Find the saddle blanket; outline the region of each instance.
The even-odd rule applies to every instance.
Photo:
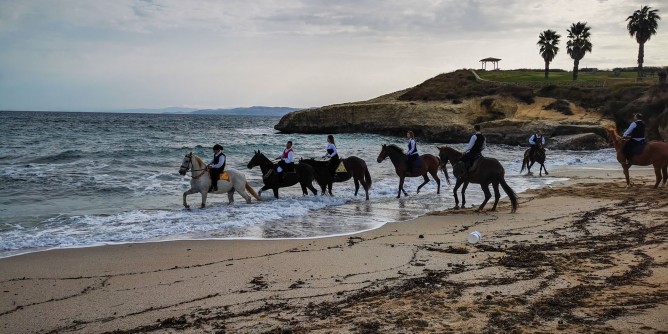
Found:
[[[219,180],[230,181],[230,178],[227,171],[222,171],[224,172],[219,175]]]
[[[341,161],[338,166],[335,172],[336,173],[346,173],[347,171],[347,170],[344,165],[342,161]]]

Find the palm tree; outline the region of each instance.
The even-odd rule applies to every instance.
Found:
[[[540,46],[540,54],[545,62],[545,79],[547,79],[549,74],[549,66],[550,62],[554,59],[559,50],[558,46],[561,36],[555,31],[549,29],[545,31],[540,33],[539,40],[536,44]]]
[[[658,9],[651,10],[651,7],[647,6],[643,6],[640,10],[637,10],[625,20],[628,21],[627,28],[631,37],[635,37],[638,44],[639,44],[638,57],[638,77],[643,77],[644,48],[644,44],[649,41],[651,36],[656,34],[660,17],[657,13]]]
[[[586,52],[592,52],[592,44],[590,41],[591,34],[586,22],[578,22],[571,25],[570,29],[567,29],[569,39],[567,43],[567,52],[574,61],[573,76],[573,81],[577,80],[579,62],[584,56]]]

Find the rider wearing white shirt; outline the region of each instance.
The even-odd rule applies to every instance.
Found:
[[[530,149],[529,154],[530,158],[534,153],[536,149],[541,148],[545,143],[545,138],[544,138],[542,130],[537,131],[539,132],[533,134],[529,139],[529,142],[531,146]]]
[[[486,138],[482,135],[481,131],[481,127],[478,123],[474,127],[476,132],[471,138],[465,150],[463,155],[460,159],[465,165],[465,169],[466,177],[468,177],[468,170],[473,164],[475,160],[482,156],[481,152],[486,148]]]
[[[337,151],[333,135],[327,135],[327,140],[328,144],[326,148],[326,154],[322,158],[329,158],[329,166],[328,164],[330,175],[334,176],[337,168],[340,162],[340,158]]]
[[[217,191],[217,182],[219,179],[220,174],[224,171],[226,160],[226,156],[222,153],[223,149],[223,146],[219,144],[215,144],[213,147],[214,154],[214,158],[208,163],[207,167],[209,171],[211,179],[211,185],[208,191]]]
[[[281,156],[278,157],[278,159],[282,159],[278,162],[278,166],[276,170],[279,174],[284,170],[289,169],[294,169],[294,161],[293,163],[294,156],[294,152],[292,148],[292,141],[289,141],[286,143],[286,147],[283,152]]]

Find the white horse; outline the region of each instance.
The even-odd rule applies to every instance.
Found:
[[[199,157],[191,152],[185,155],[179,170],[179,175],[185,175],[191,169],[191,188],[183,193],[183,204],[186,208],[190,208],[186,201],[187,194],[201,193],[202,198],[201,208],[205,208],[206,200],[211,183],[211,180],[206,163]],[[218,180],[218,190],[212,193],[218,194],[227,193],[230,205],[233,201],[233,195],[235,190],[245,199],[247,203],[251,203],[251,198],[248,193],[249,193],[259,201],[262,199],[259,196],[249,184],[244,174],[234,169],[226,169],[227,174],[229,175],[230,181]]]

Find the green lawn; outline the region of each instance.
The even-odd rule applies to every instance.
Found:
[[[548,80],[544,78],[544,72],[540,71],[514,70],[506,71],[498,70],[492,71],[476,70],[476,73],[483,79],[494,81],[507,82],[551,82],[572,81],[572,72],[550,72]],[[612,71],[598,71],[594,73],[590,72],[579,72],[578,77],[578,81],[605,81],[607,85],[621,83],[636,83],[637,72],[622,72],[616,77]],[[654,83],[658,80],[656,76],[649,77],[644,80],[649,83]]]

